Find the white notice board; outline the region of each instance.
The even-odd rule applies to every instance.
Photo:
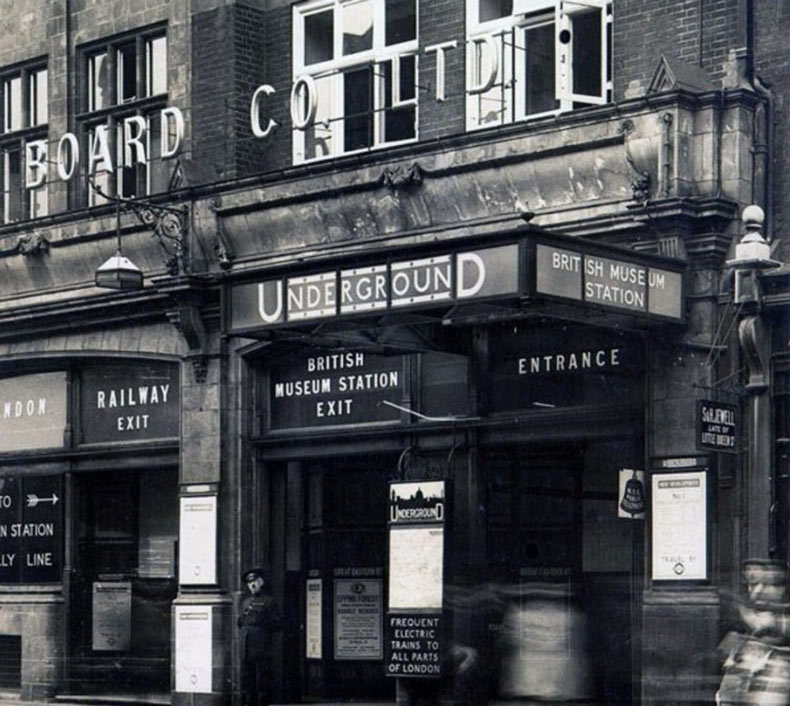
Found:
[[[180,497],[179,562],[179,581],[181,585],[216,584],[216,545],[217,523],[217,496]]]
[[[176,606],[175,613],[176,620],[175,651],[175,692],[194,693],[211,693],[212,689],[212,606]]]
[[[652,533],[652,579],[660,581],[707,580],[707,473],[703,470],[678,473],[652,473],[651,485]]]
[[[390,528],[389,565],[389,610],[407,609],[436,610],[442,609],[444,548],[444,530],[440,525]]]

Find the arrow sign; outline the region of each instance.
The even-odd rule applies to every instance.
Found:
[[[53,507],[57,503],[59,499],[57,495],[53,493],[51,497],[40,498],[35,494],[27,494],[27,507],[36,507],[40,503],[52,503]]]

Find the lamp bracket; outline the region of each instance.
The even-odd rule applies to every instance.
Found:
[[[187,250],[187,238],[189,218],[189,206],[185,205],[176,208],[134,200],[121,199],[122,208],[135,213],[140,222],[149,229],[156,238],[164,256],[166,269],[171,276],[188,274]]]

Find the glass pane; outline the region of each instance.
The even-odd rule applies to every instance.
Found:
[[[135,154],[134,150],[130,150],[130,154],[127,155],[124,146],[124,134],[123,125],[121,122],[116,129],[116,163],[118,166],[116,172],[118,194],[123,197],[130,198],[137,196],[137,166],[132,163],[131,166],[127,165],[127,157],[131,160],[135,159]]]
[[[105,52],[91,56],[88,61],[89,80],[88,91],[89,103],[88,110],[97,110],[103,108],[108,104],[109,86],[107,71],[107,56]]]
[[[147,95],[154,95],[167,92],[167,52],[166,37],[162,36],[148,41],[146,49],[147,53],[147,81],[146,85]]]
[[[370,0],[361,0],[342,5],[343,51],[344,56],[372,49],[373,39],[373,13]]]
[[[314,120],[303,132],[304,138],[304,160],[310,160],[330,156],[332,152],[332,91],[332,76],[324,76],[315,80],[316,94],[316,111]],[[304,110],[300,106],[300,113]]]
[[[512,15],[512,0],[479,0],[479,22],[484,22],[495,19]]]
[[[118,79],[118,103],[135,99],[137,97],[136,76],[136,53],[134,45],[128,45],[118,49],[116,55]]]
[[[34,72],[30,76],[30,121],[31,125],[38,125],[46,123],[48,119],[48,78],[47,69]]]
[[[554,23],[526,30],[525,73],[524,107],[526,115],[539,113],[556,109],[559,104],[554,95],[555,87],[555,60]]]
[[[169,179],[169,170],[164,160],[160,158],[161,146],[161,122],[159,113],[155,113],[148,117],[148,140],[147,153],[148,157],[147,180],[147,193],[161,193],[167,190]]]
[[[415,120],[416,116],[416,106],[412,105],[391,108],[392,102],[392,62],[385,62],[379,66],[384,75],[384,94],[385,116],[383,141],[390,142],[412,139],[416,136]],[[414,99],[416,90],[415,85],[416,81],[415,70],[416,59],[413,55],[400,58],[400,101]]]
[[[3,155],[3,219],[6,223],[19,220],[21,215],[21,157],[19,151],[6,151]]]
[[[372,69],[369,65],[362,68],[347,72],[343,75],[344,85],[344,144],[346,152],[366,148],[372,146],[373,129],[372,86]]]
[[[30,190],[30,214],[31,218],[41,217],[47,215],[48,211],[48,194],[46,184],[45,184],[40,187]]]
[[[105,194],[109,195],[110,178],[110,173],[108,166],[104,160],[99,160],[94,167],[95,171],[87,176],[88,180],[87,189],[89,206],[95,206],[104,204],[110,201],[100,194]],[[91,129],[88,135],[89,147],[89,154],[93,152],[96,139],[96,129]]]
[[[4,82],[4,94],[5,100],[4,104],[5,118],[5,122],[4,127],[5,131],[17,130],[22,128],[22,108],[21,77],[15,77]]]
[[[573,93],[581,95],[600,96],[602,91],[601,80],[601,12],[597,9],[592,9],[570,15],[572,26],[572,49]]]
[[[333,47],[334,25],[333,13],[332,9],[309,15],[304,18],[304,64],[308,65],[333,59]]]
[[[509,113],[510,103],[510,92],[505,89],[503,78],[503,62],[509,56],[503,50],[503,37],[506,36],[508,42],[512,42],[512,33],[505,35],[499,34],[494,37],[495,48],[484,42],[475,42],[473,46],[474,56],[474,85],[478,86],[488,79],[492,71],[496,71],[493,86],[487,91],[473,95],[478,117],[480,126],[501,124]]]
[[[385,42],[387,46],[416,39],[416,0],[385,0]]]

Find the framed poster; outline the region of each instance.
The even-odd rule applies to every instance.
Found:
[[[183,585],[200,585],[216,583],[216,545],[217,523],[217,497],[212,495],[180,497],[179,560],[179,582]]]
[[[93,632],[92,637],[92,649],[96,651],[129,651],[131,642],[131,582],[123,581],[119,582],[93,582],[92,619]]]
[[[306,588],[306,626],[305,630],[306,646],[306,659],[322,659],[322,578],[307,579]]]
[[[334,614],[334,632],[335,638],[334,659],[339,660],[378,660],[383,658],[382,593],[382,581],[378,579],[339,579],[335,579]]]
[[[175,688],[176,692],[197,693],[211,693],[212,689],[212,606],[175,606],[176,625],[175,646]]]
[[[708,513],[707,482],[707,470],[694,470],[686,472],[664,473],[653,473],[651,479],[652,580],[657,581],[675,581],[706,580],[708,576],[707,553],[708,549],[707,520]]]

